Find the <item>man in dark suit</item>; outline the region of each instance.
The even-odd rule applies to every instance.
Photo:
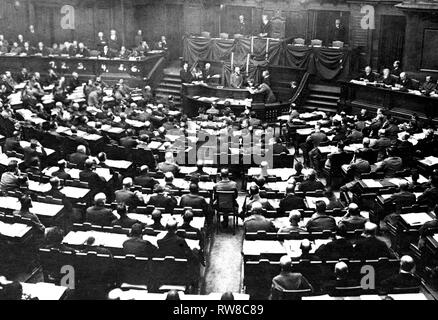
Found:
[[[115,55],[113,51],[111,51],[108,45],[104,45],[104,46],[102,50],[99,55],[99,57],[104,58],[113,58]]]
[[[148,241],[142,239],[142,225],[138,223],[133,224],[131,229],[130,238],[123,243],[123,250],[125,255],[134,255],[137,257],[144,257],[151,258],[155,256],[157,252],[157,248]]]
[[[67,89],[70,93],[74,91],[77,87],[81,86],[82,83],[81,82],[79,79],[79,76],[77,72],[73,72],[70,81],[69,79],[69,83]]]
[[[402,207],[406,207],[411,206],[416,203],[416,195],[409,191],[410,187],[409,183],[406,181],[402,181],[400,184],[399,189],[400,187],[400,192],[395,193],[390,196],[389,198],[385,199],[385,203],[391,203],[395,204],[395,206],[396,212],[400,213]]]
[[[52,197],[56,199],[61,199],[63,202],[65,211],[71,214],[71,212],[73,208],[71,201],[67,198],[65,194],[60,191],[62,188],[60,183],[60,179],[56,177],[54,177],[50,179],[50,181],[51,189],[47,192],[45,194]]]
[[[138,185],[144,188],[148,188],[153,189],[156,184],[159,182],[149,175],[149,168],[147,165],[143,165],[140,169],[140,175],[135,177],[134,180],[135,185]]]
[[[184,62],[183,67],[180,71],[180,76],[182,83],[191,83],[193,78],[191,73],[189,69],[189,66],[187,62]]]
[[[215,201],[214,205],[217,206],[216,191],[234,191],[234,195],[233,200],[235,207],[239,207],[236,201],[238,195],[238,191],[236,182],[229,179],[229,170],[226,168],[222,168],[220,174],[221,180],[217,182],[215,186],[214,187]],[[224,219],[222,223],[222,226],[226,228],[228,225],[228,216],[224,216]]]
[[[158,255],[162,257],[171,256],[181,259],[187,259],[190,261],[196,261],[196,256],[190,248],[185,240],[176,234],[177,228],[177,221],[171,218],[167,223],[166,227],[167,233],[163,238],[157,241],[158,245]]]
[[[83,145],[79,145],[76,150],[77,151],[69,156],[69,161],[72,163],[77,165],[80,169],[84,168],[85,161],[88,159],[88,155],[86,153],[86,147]]]
[[[121,190],[117,190],[115,193],[115,201],[120,204],[124,204],[130,208],[135,208],[139,205],[143,203],[143,199],[141,195],[141,194],[134,192],[130,190],[133,184],[132,182],[132,178],[127,177],[123,181],[123,187]]]
[[[377,238],[377,225],[368,221],[365,225],[365,229],[362,238],[358,240],[354,249],[356,258],[360,259],[365,260],[377,259],[383,257],[391,257],[391,253],[386,243],[381,240]]]
[[[418,197],[417,202],[420,204],[424,204],[428,206],[429,208],[433,209],[438,203],[438,176],[436,175],[432,175],[431,180],[431,187],[427,189]]]
[[[104,226],[111,226],[112,220],[113,222],[116,218],[110,209],[105,207],[106,200],[106,196],[102,193],[95,194],[94,201],[95,205],[86,209],[86,222],[90,222],[92,224]]]
[[[245,232],[254,232],[261,231],[272,232],[276,232],[276,229],[272,222],[264,217],[263,214],[263,209],[260,203],[254,203],[252,206],[251,215],[244,222],[244,226]]]
[[[236,29],[236,33],[245,36],[250,34],[250,28],[245,20],[245,19],[244,15],[239,15],[239,20],[238,25]]]
[[[392,76],[389,69],[385,68],[383,71],[383,74],[378,81],[388,86],[392,86],[395,84],[395,80],[396,78]]]
[[[262,22],[260,28],[260,32],[259,36],[264,38],[268,38],[272,36],[272,25],[267,15],[262,15]]]
[[[177,200],[172,196],[164,194],[164,187],[158,184],[154,186],[154,193],[150,198],[147,204],[152,205],[159,208],[164,208],[165,212],[168,213],[172,213],[177,204]]]
[[[275,142],[272,146],[273,152],[274,155],[284,153],[288,154],[290,153],[286,146],[283,143],[282,139],[280,137],[276,137],[278,138],[275,138]]]
[[[85,160],[84,170],[79,172],[79,177],[80,181],[88,182],[90,190],[91,190],[91,195],[94,195],[100,192],[104,191],[107,183],[105,179],[97,174],[94,170],[94,161],[90,159]]]
[[[298,191],[306,192],[320,190],[325,190],[325,186],[321,182],[316,180],[316,173],[313,169],[308,175],[306,179],[300,184],[298,186]]]
[[[163,226],[161,222],[162,216],[161,210],[155,209],[152,211],[151,218],[153,221],[153,223],[149,225],[147,225],[148,228],[152,228],[154,230],[165,230],[165,226]]]
[[[24,154],[24,165],[29,167],[31,163],[34,159],[38,159],[41,163],[42,158],[46,157],[47,154],[44,147],[36,140],[31,140],[31,141],[30,145],[23,148]],[[38,146],[40,149],[40,151],[38,151]]]
[[[403,166],[403,164],[402,159],[398,156],[396,155],[395,148],[391,147],[390,146],[387,150],[387,155],[389,156],[378,164],[375,170],[377,172],[384,172],[386,178],[387,177],[394,177],[396,174],[396,172],[402,170]]]
[[[326,203],[323,201],[316,201],[316,212],[308,222],[306,227],[307,227],[308,232],[320,232],[325,230],[336,231],[337,227],[335,219],[333,217],[326,214]]]
[[[421,283],[421,279],[414,275],[415,263],[412,257],[406,255],[401,257],[400,262],[400,270],[398,274],[392,276],[387,279],[382,281],[381,286],[385,293],[389,293],[395,288],[412,288],[412,289],[416,288],[420,289]]]
[[[12,137],[6,138],[3,149],[4,153],[5,153],[9,151],[14,151],[20,154],[24,154],[24,149],[21,147],[20,142],[21,136],[19,131],[14,131]]]
[[[60,160],[58,163],[58,170],[52,173],[52,177],[56,177],[62,180],[72,180],[71,175],[66,172],[65,171],[66,165],[66,161],[64,160]]]
[[[200,247],[202,251],[204,248],[204,236],[200,229],[197,228],[192,226],[191,223],[193,221],[194,215],[192,211],[190,210],[186,210],[183,216],[183,224],[178,228],[184,230],[187,232],[196,234],[196,237],[199,241]]]
[[[292,210],[289,214],[289,220],[290,224],[289,226],[285,226],[279,229],[278,232],[279,234],[284,233],[288,233],[292,231],[299,232],[305,232],[306,230],[300,227],[299,224],[301,220],[301,215],[300,211],[296,210]]]
[[[346,42],[346,32],[345,27],[341,24],[341,20],[340,19],[336,19],[335,22],[335,27],[334,32],[333,41],[337,41]]]
[[[426,76],[425,81],[426,82],[422,83],[419,89],[424,95],[428,95],[435,90],[437,86],[436,82],[432,81],[432,77],[430,76]]]
[[[406,73],[405,72],[401,72],[403,73],[400,73],[400,77],[396,84],[399,84],[401,86],[400,90],[403,91],[407,91],[413,89],[413,84],[411,79],[407,77]]]
[[[335,236],[333,235],[332,239],[329,243],[321,245],[315,252],[315,255],[319,257],[322,261],[334,261],[338,260],[342,258],[354,258],[354,249],[352,243],[344,237],[346,234],[344,230],[340,229]]]
[[[358,287],[359,285],[358,281],[350,278],[349,273],[348,265],[344,262],[338,262],[335,266],[334,274],[335,278],[326,282],[323,287],[323,291],[329,293],[327,294],[337,296],[335,295],[341,294],[335,288],[345,288]]]
[[[294,186],[288,186],[286,189],[286,194],[285,198],[281,199],[278,210],[277,210],[279,215],[283,217],[286,212],[296,209],[304,209],[306,208],[303,197],[299,197],[294,194]]]
[[[343,229],[345,231],[350,231],[359,230],[363,229],[367,220],[365,217],[361,216],[361,212],[360,209],[357,204],[353,203],[350,203],[348,208],[348,212],[346,214],[339,223],[338,225],[339,229]]]
[[[199,188],[197,184],[193,183],[191,183],[189,187],[190,194],[186,194],[181,197],[180,206],[183,207],[190,207],[194,209],[202,209],[208,221],[211,221],[211,217],[212,211],[210,207],[205,198],[199,195]]]
[[[391,74],[393,74],[395,76],[400,77],[400,75],[402,72],[401,66],[401,62],[399,60],[395,60],[397,61],[394,61],[393,65],[393,69],[391,70]]]
[[[313,290],[312,286],[306,278],[300,273],[294,273],[292,270],[292,265],[291,260],[289,256],[283,256],[280,260],[280,264],[281,270],[280,274],[276,276],[272,279],[271,296],[271,300],[277,300],[281,299],[281,292],[285,290],[303,290],[308,289]]]
[[[113,226],[117,225],[122,227],[123,228],[131,228],[134,224],[138,224],[143,225],[142,223],[135,219],[132,219],[127,215],[128,211],[126,205],[120,203],[117,207],[117,213],[119,216],[119,218],[111,223]]]
[[[370,66],[366,66],[364,72],[359,76],[359,80],[371,82],[375,82],[376,81],[376,77],[372,70]]]
[[[30,79],[30,74],[28,72],[26,68],[22,68],[20,73],[16,76],[17,82],[18,84],[22,83]]]

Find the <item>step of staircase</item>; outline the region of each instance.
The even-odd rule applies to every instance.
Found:
[[[173,89],[177,90],[181,90],[182,87],[181,84],[177,84],[168,82],[161,82],[158,87],[161,88]]]
[[[308,87],[310,91],[315,91],[329,93],[336,94],[340,94],[340,87],[323,85],[315,84],[310,84]]]
[[[306,99],[306,104],[311,104],[317,105],[330,106],[337,107],[337,102],[332,102],[321,100]]]
[[[324,100],[337,101],[339,100],[339,96],[335,95],[330,95],[326,94],[316,93],[312,92],[308,97],[313,100],[320,99]]]

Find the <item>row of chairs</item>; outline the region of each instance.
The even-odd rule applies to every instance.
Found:
[[[264,259],[256,261],[246,261],[244,264],[244,284],[246,292],[256,298],[265,299],[269,296],[271,287],[272,279],[280,273],[280,265],[278,261],[271,261]],[[319,292],[324,283],[332,277],[335,264],[340,261],[316,261],[303,260],[299,261],[292,261],[292,268],[293,272],[297,272],[303,274],[313,287],[315,292]],[[361,270],[363,266],[370,266],[374,268],[376,276],[376,285],[378,285],[381,281],[398,272],[399,264],[399,260],[386,258],[381,258],[377,260],[370,260],[362,261],[358,260],[340,259],[348,265],[350,275],[352,279],[360,280],[363,276]]]
[[[187,259],[177,259],[173,257],[155,258],[150,259],[131,255],[127,256],[114,256],[104,255],[93,252],[81,253],[64,252],[54,249],[45,249],[43,248],[39,250],[39,254],[44,276],[44,281],[60,285],[61,278],[65,275],[62,267],[71,266],[75,269],[75,278],[76,288],[104,285],[108,287],[115,286],[119,286],[124,283],[146,286],[148,291],[153,292],[160,292],[160,288],[164,286],[177,286],[185,291],[194,279],[193,279],[191,267]]]
[[[253,241],[258,240],[276,241],[291,240],[298,240],[307,239],[311,240],[320,239],[330,239],[336,236],[337,232],[326,230],[319,232],[311,232],[295,231],[291,231],[286,233],[282,233],[268,232],[260,230],[256,232],[245,232],[245,240]],[[349,231],[345,232],[345,237],[348,239],[357,239],[361,237],[363,230],[358,228],[357,230]]]

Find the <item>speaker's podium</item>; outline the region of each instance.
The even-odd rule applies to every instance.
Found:
[[[282,17],[280,11],[277,11],[276,15],[271,19],[272,32],[271,36],[272,38],[281,39],[285,38],[285,36],[286,18]]]

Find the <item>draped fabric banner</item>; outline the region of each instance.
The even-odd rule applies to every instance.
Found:
[[[192,64],[199,60],[220,62],[223,61],[230,66],[231,56],[233,52],[233,61],[235,66],[241,66],[242,70],[246,70],[246,60],[249,53],[251,57],[250,68],[261,68],[268,65],[283,66],[295,68],[306,69],[311,75],[317,75],[323,79],[328,80],[340,80],[347,77],[350,70],[351,50],[321,47],[296,46],[288,44],[290,39],[283,40],[254,38],[230,39],[209,39],[197,37],[185,37],[184,42],[183,55],[185,60]],[[226,75],[228,70],[224,70]]]

